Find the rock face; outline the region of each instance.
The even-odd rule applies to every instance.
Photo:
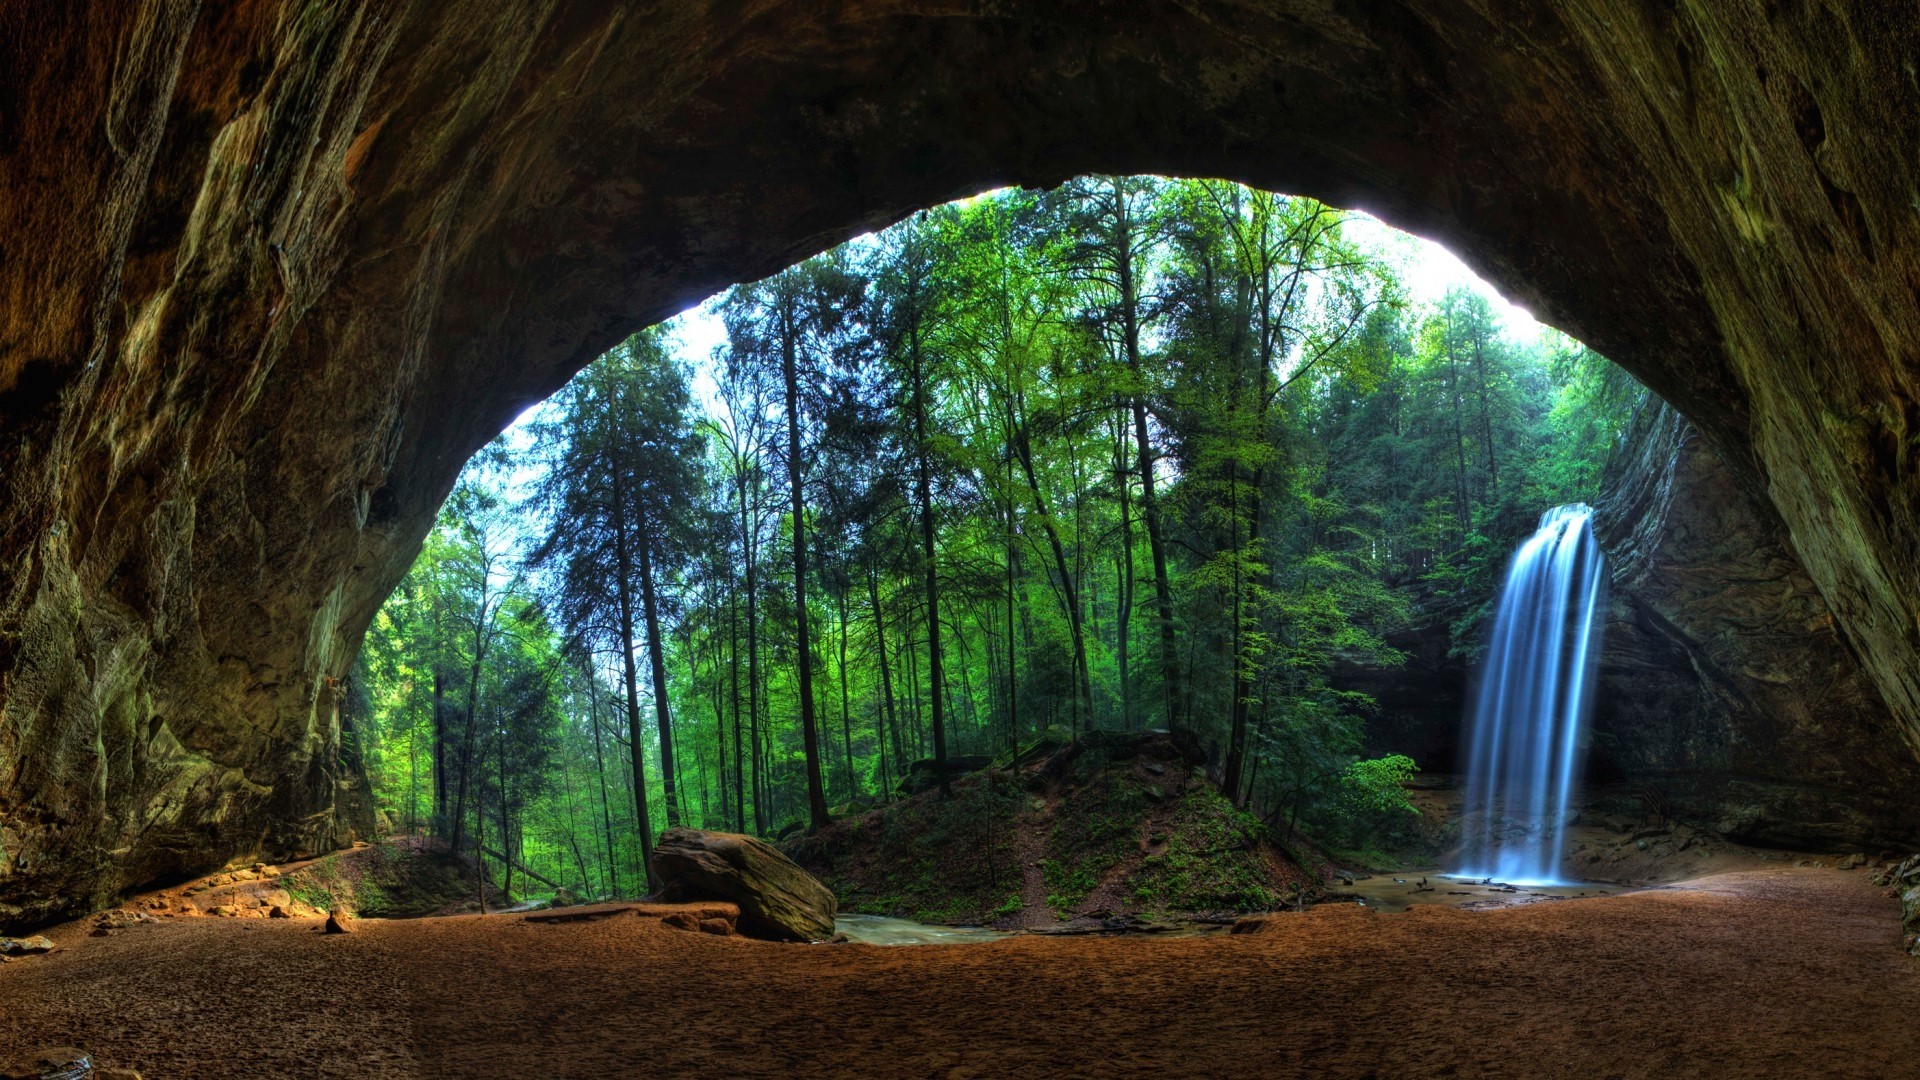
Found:
[[[1610,606],[1594,720],[1592,772],[1652,786],[1671,802],[1675,814],[1744,841],[1815,847],[1911,848],[1920,843],[1920,806],[1908,794],[1920,788],[1920,767],[1901,743],[1898,724],[1836,625],[1835,617],[1793,552],[1773,507],[1743,491],[1717,454],[1671,408],[1644,409],[1596,512],[1596,531],[1611,560]]]
[[[340,681],[380,600],[404,571],[466,455],[614,340],[703,296],[938,201],[1004,183],[1050,184],[1085,171],[1215,174],[1360,207],[1447,242],[1531,309],[1617,359],[1692,417],[1749,489],[1767,493],[1807,571],[1909,746],[1920,727],[1920,285],[1920,158],[1920,17],[1910,5],[1844,0],[1820,5],[1544,0],[1520,11],[1463,0],[974,3],[969,0],[560,4],[507,0],[79,4],[24,0],[0,16],[0,379],[0,925],[99,907],[135,883],[202,872],[254,851],[274,859],[334,846],[370,827],[340,711]]]
[[[723,900],[739,905],[737,928],[742,934],[774,940],[810,942],[833,939],[837,901],[832,892],[774,847],[752,836],[681,828],[667,829],[654,849],[651,866],[663,885],[660,895],[668,901]],[[699,919],[691,919],[690,929],[700,925]]]

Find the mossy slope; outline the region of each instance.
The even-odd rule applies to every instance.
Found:
[[[931,922],[1040,926],[1081,916],[1153,918],[1226,915],[1268,910],[1315,890],[1317,881],[1278,849],[1259,820],[1233,807],[1165,733],[1096,733],[1071,743],[1055,738],[990,768],[954,780],[951,800],[932,790],[881,809],[836,821],[817,835],[790,841],[785,850],[835,890],[844,911],[905,917]]]

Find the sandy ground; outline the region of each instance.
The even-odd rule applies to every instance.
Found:
[[[1920,1032],[1910,1008],[1920,997],[1920,963],[1898,950],[1897,904],[1855,871],[1785,868],[1715,876],[1680,887],[1479,912],[1429,906],[1387,915],[1344,904],[1272,919],[1264,933],[1171,940],[1018,937],[986,944],[908,947],[779,945],[665,929],[652,917],[536,925],[513,915],[363,922],[355,935],[322,937],[311,920],[164,919],[94,938],[83,923],[51,932],[61,951],[0,966],[0,1049],[70,1042],[151,1077],[594,1077],[678,1075],[1045,1076],[1912,1076],[1920,1066]]]

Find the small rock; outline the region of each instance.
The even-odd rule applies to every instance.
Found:
[[[268,912],[268,917],[272,919],[286,919],[291,918],[290,913],[283,907],[279,905],[273,905]]]
[[[120,929],[148,921],[148,917],[145,913],[124,908],[110,910],[97,915],[95,921],[98,927],[106,929]]]
[[[1150,773],[1154,775],[1163,775],[1165,771],[1164,765],[1158,762],[1149,761],[1144,764],[1144,768]]]
[[[209,914],[218,917],[237,917],[240,913],[238,907],[231,905],[218,905],[209,910]]]
[[[1842,858],[1837,865],[1840,870],[1852,870],[1864,866],[1868,861],[1866,856],[1862,853],[1853,853]]]
[[[0,1080],[83,1080],[95,1074],[92,1059],[85,1051],[71,1047],[49,1047],[8,1061],[0,1066]]]
[[[1165,801],[1167,793],[1158,785],[1148,785],[1143,788],[1143,794],[1148,802],[1157,804]]]
[[[718,918],[709,918],[698,921],[697,927],[700,932],[717,936],[729,936],[735,931],[732,923],[724,919]]]
[[[42,935],[36,935],[31,937],[17,939],[0,937],[0,955],[11,955],[16,956],[46,953],[54,950],[56,946],[51,940]]]
[[[323,932],[329,934],[345,934],[354,932],[354,919],[349,915],[339,912],[329,913]]]

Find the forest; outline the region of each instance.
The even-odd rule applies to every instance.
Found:
[[[1610,453],[1645,392],[1618,368],[1562,334],[1513,335],[1483,291],[1463,287],[1416,301],[1390,258],[1337,208],[1222,182],[1091,176],[1046,193],[1008,189],[927,211],[715,299],[725,339],[710,355],[688,355],[670,325],[638,332],[610,350],[469,464],[411,570],[374,619],[349,685],[342,719],[388,825],[480,852],[508,892],[617,896],[647,892],[651,840],[673,824],[783,837],[883,803],[1045,734],[1162,728],[1198,743],[1221,793],[1272,826],[1347,844],[1400,800],[1400,782],[1417,769],[1451,767],[1365,746],[1370,701],[1329,681],[1335,660],[1394,665],[1388,635],[1415,620],[1447,620],[1470,643],[1508,553],[1547,507],[1594,498]]]

